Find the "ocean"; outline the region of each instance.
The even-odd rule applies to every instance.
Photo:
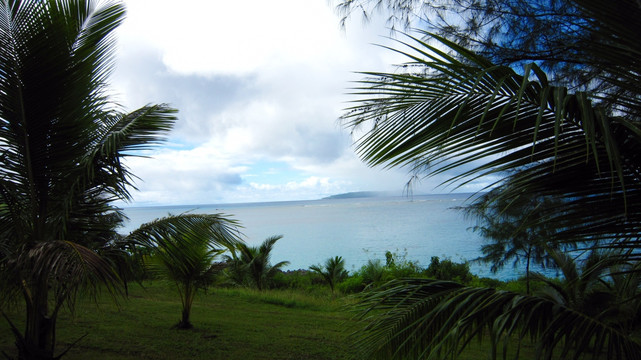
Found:
[[[384,262],[386,250],[405,256],[407,260],[418,262],[423,267],[429,265],[431,257],[449,258],[455,261],[473,260],[481,255],[480,248],[484,240],[470,229],[474,224],[453,207],[464,205],[471,194],[448,194],[443,195],[424,195],[408,197],[376,197],[237,204],[167,206],[149,207],[132,207],[124,209],[129,219],[120,233],[126,234],[144,223],[170,214],[193,213],[223,213],[240,222],[246,243],[253,246],[259,244],[266,238],[275,235],[284,236],[276,244],[272,252],[271,262],[289,261],[288,269],[306,269],[331,257],[342,256],[346,263],[346,269],[356,271],[370,259],[379,259]],[[489,270],[489,265],[471,262],[471,271],[477,275],[505,279],[518,276],[520,271],[511,267],[493,275]]]

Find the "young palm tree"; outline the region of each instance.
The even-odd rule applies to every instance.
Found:
[[[310,266],[310,269],[315,272],[322,276],[325,281],[329,284],[332,293],[334,293],[335,285],[340,282],[346,278],[348,274],[344,267],[345,263],[341,256],[337,256],[332,258],[327,259],[323,266],[317,265]]]
[[[541,289],[538,296],[551,300],[569,308],[590,316],[600,321],[617,327],[621,325],[620,319],[612,319],[612,314],[619,311],[614,311],[619,305],[620,300],[627,301],[637,296],[639,289],[632,289],[628,299],[619,299],[617,292],[610,285],[612,281],[611,276],[616,272],[629,272],[624,270],[615,270],[624,267],[629,268],[627,263],[621,263],[621,257],[612,252],[591,251],[584,259],[576,259],[563,252],[550,250],[549,255],[553,258],[563,275],[561,281],[552,281],[542,276],[536,275],[540,280],[548,285]],[[614,277],[625,276],[620,273]],[[631,283],[632,287],[639,284]]]
[[[227,261],[230,267],[230,279],[238,285],[249,285],[254,286],[261,291],[269,286],[269,283],[276,273],[281,268],[290,263],[286,260],[273,265],[270,262],[271,252],[275,243],[283,237],[281,236],[273,236],[268,238],[258,247],[250,247],[243,243],[237,245],[238,255],[232,250],[232,256],[227,256]]]
[[[182,307],[182,316],[176,327],[180,329],[189,329],[193,328],[190,318],[192,304],[199,289],[208,287],[215,276],[219,274],[223,268],[220,263],[215,263],[215,258],[226,249],[231,251],[241,243],[237,229],[237,223],[219,214],[203,215],[185,214],[178,216],[170,216],[143,225],[124,239],[152,250],[146,262],[147,267],[160,278],[164,278],[174,282],[181,299]]]
[[[368,259],[367,263],[359,269],[358,273],[363,279],[363,283],[368,287],[377,286],[384,282],[388,280],[387,273],[388,275],[387,268],[380,259]]]
[[[641,19],[641,4],[632,0],[619,0],[616,6],[596,0],[576,0],[576,5],[592,40],[583,49],[603,74],[596,82],[604,85],[602,93],[572,92],[565,87],[551,84],[536,64],[526,65],[521,75],[511,68],[498,65],[452,42],[436,37],[443,46],[433,46],[417,38],[409,37],[406,70],[393,73],[369,73],[356,93],[361,97],[344,117],[346,125],[357,131],[359,127],[368,126],[357,142],[357,151],[370,165],[409,166],[415,169],[429,169],[429,175],[447,174],[454,169],[461,170],[448,183],[464,184],[483,177],[498,179],[492,186],[507,184],[496,196],[508,204],[522,195],[560,199],[562,206],[552,207],[522,224],[526,228],[534,227],[542,221],[555,230],[547,240],[552,244],[573,243],[589,239],[598,246],[624,249],[624,259],[637,260],[641,227],[641,156],[641,94],[639,86],[641,67],[639,62],[641,22],[620,22],[621,9],[634,19]],[[442,281],[409,280],[397,282],[369,295],[363,304],[366,310],[381,309],[383,315],[367,324],[360,343],[366,351],[381,358],[438,357],[455,354],[475,337],[488,334],[495,358],[500,343],[509,344],[528,336],[536,340],[539,358],[551,358],[556,351],[561,357],[580,356],[589,349],[608,358],[641,359],[641,346],[627,333],[571,308],[543,298],[481,288],[472,288]]]
[[[117,296],[122,290],[122,283],[112,263],[100,255],[115,237],[114,227],[121,221],[122,214],[110,204],[117,199],[128,200],[132,176],[122,162],[123,157],[146,149],[162,140],[175,121],[174,110],[164,105],[149,105],[130,113],[123,113],[106,98],[106,80],[111,68],[114,49],[114,30],[122,21],[125,9],[119,4],[81,0],[72,1],[4,0],[0,3],[0,283],[3,301],[21,296],[25,303],[25,327],[22,333],[12,324],[20,359],[54,359],[56,319],[63,304],[72,305],[79,289],[95,290],[99,287]]]

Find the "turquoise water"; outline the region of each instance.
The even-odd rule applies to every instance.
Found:
[[[417,261],[422,266],[428,266],[431,256],[448,257],[456,261],[476,259],[480,254],[479,250],[483,240],[468,228],[474,225],[453,208],[464,204],[470,194],[449,194],[406,197],[384,197],[242,204],[208,205],[188,205],[182,206],[126,208],[125,212],[130,220],[121,232],[126,233],[144,223],[171,213],[175,215],[186,212],[197,213],[224,213],[241,222],[246,242],[251,245],[258,245],[266,238],[273,235],[283,235],[273,250],[272,263],[286,260],[290,262],[288,269],[304,269],[338,255],[344,257],[348,270],[357,270],[370,259],[385,259],[385,251],[405,253],[408,260]],[[510,268],[498,274],[491,274],[487,265],[472,263],[472,271],[478,275],[505,278],[514,277],[519,272]]]

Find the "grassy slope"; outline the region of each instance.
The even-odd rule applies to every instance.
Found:
[[[87,334],[63,359],[315,359],[340,359],[349,358],[350,347],[345,338],[346,326],[350,324],[349,314],[341,310],[340,301],[280,292],[261,294],[250,291],[217,290],[200,296],[195,302],[192,311],[192,320],[195,330],[177,330],[170,327],[179,320],[181,308],[179,298],[165,285],[154,283],[145,290],[136,286],[132,289],[130,298],[122,303],[119,309],[107,300],[101,301],[98,309],[92,302],[80,302],[73,317],[67,312],[62,314],[58,322],[58,339],[57,352],[63,351],[70,343]],[[3,319],[0,323],[0,349],[11,355],[15,353],[12,336],[6,323]],[[12,319],[19,319],[22,313],[14,312],[9,314]]]
[[[244,360],[265,359],[350,359],[356,355],[347,336],[353,328],[352,314],[345,310],[345,298],[333,299],[330,295],[310,296],[300,292],[270,291],[263,293],[247,290],[215,290],[197,297],[192,310],[193,330],[176,330],[171,327],[180,319],[181,301],[168,285],[156,282],[143,289],[138,286],[132,287],[129,299],[122,302],[119,309],[108,299],[100,301],[98,308],[93,302],[79,301],[74,317],[67,312],[62,313],[58,322],[58,354],[76,340],[85,335],[69,352],[63,359],[240,359]],[[11,355],[15,355],[12,335],[6,322],[0,318],[0,349]],[[460,356],[460,360],[487,358],[487,348],[475,342]],[[16,310],[8,314],[14,321],[21,318],[22,313]]]

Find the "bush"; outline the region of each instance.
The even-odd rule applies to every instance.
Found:
[[[394,252],[387,251],[385,255],[386,257],[386,262],[387,276],[389,280],[393,279],[408,278],[414,278],[422,276],[422,270],[417,262],[413,262],[406,259],[407,252],[402,253]]]
[[[361,275],[354,275],[350,276],[340,283],[336,287],[339,292],[346,294],[351,294],[360,292],[365,289],[365,281]]]
[[[425,275],[431,278],[442,280],[449,280],[464,283],[469,283],[474,279],[474,275],[470,271],[469,262],[457,263],[448,258],[441,260],[437,256],[433,256],[429,266],[424,272]]]
[[[526,280],[524,276],[517,279],[506,282],[502,289],[518,293],[525,294],[527,289]],[[547,286],[545,282],[536,279],[530,278],[530,288],[531,294],[536,294],[538,291]]]
[[[506,284],[505,282],[497,279],[485,277],[480,278],[476,277],[469,283],[470,286],[477,287],[481,287],[497,289],[504,289]]]
[[[317,275],[307,270],[300,269],[298,270],[280,271],[276,273],[273,279],[272,287],[276,289],[293,289],[310,290],[319,285],[322,284],[322,279]]]
[[[363,285],[379,284],[386,280],[386,268],[379,259],[373,260],[369,259],[366,265],[363,266],[357,273],[363,280]]]

